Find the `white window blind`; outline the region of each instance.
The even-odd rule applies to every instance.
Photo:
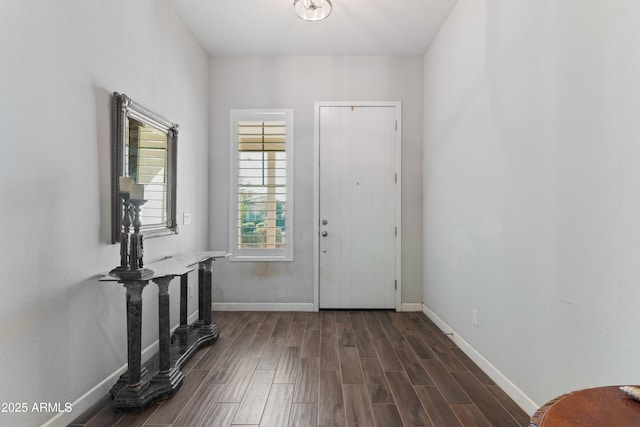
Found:
[[[145,185],[145,198],[147,202],[142,206],[141,215],[142,224],[166,223],[167,189],[167,135],[159,130],[133,119],[129,118],[129,124],[126,137],[128,153],[125,157],[126,161],[125,167],[129,176],[133,177],[134,181]]]
[[[292,256],[292,177],[290,172],[292,168],[292,111],[270,112],[251,112],[235,109],[232,113],[232,125],[234,164],[232,214],[232,259],[239,260],[290,260]]]

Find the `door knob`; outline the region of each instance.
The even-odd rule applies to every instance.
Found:
[[[324,231],[320,234],[324,237],[326,237],[328,234],[328,232],[326,231]]]
[[[323,220],[322,221],[322,225],[327,225],[328,223],[329,222],[325,219]]]

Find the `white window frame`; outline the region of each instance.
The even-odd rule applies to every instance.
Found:
[[[231,157],[230,162],[230,222],[229,226],[230,236],[230,261],[293,261],[294,221],[294,202],[293,198],[294,192],[293,186],[294,180],[293,174],[294,168],[294,139],[293,135],[294,127],[293,109],[267,109],[263,110],[247,109],[231,109],[230,114],[230,142],[231,146],[230,153]],[[285,121],[286,130],[286,141],[285,145],[286,161],[286,239],[284,248],[238,248],[238,121],[269,121],[272,120]]]

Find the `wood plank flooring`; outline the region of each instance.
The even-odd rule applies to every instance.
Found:
[[[329,426],[344,427],[483,426],[506,427],[528,425],[529,417],[422,313],[400,313],[385,311],[323,311],[319,312],[214,312],[212,316],[221,329],[220,338],[213,346],[200,350],[183,370],[185,377],[182,387],[173,398],[160,403],[139,414],[119,414],[112,411],[108,396],[77,419],[71,426],[100,427],[104,426],[189,427],[209,426],[312,427]]]

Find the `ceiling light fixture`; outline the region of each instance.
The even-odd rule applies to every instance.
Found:
[[[296,13],[301,19],[311,21],[318,21],[324,19],[329,16],[332,10],[332,4],[331,0],[294,0],[294,9]]]

